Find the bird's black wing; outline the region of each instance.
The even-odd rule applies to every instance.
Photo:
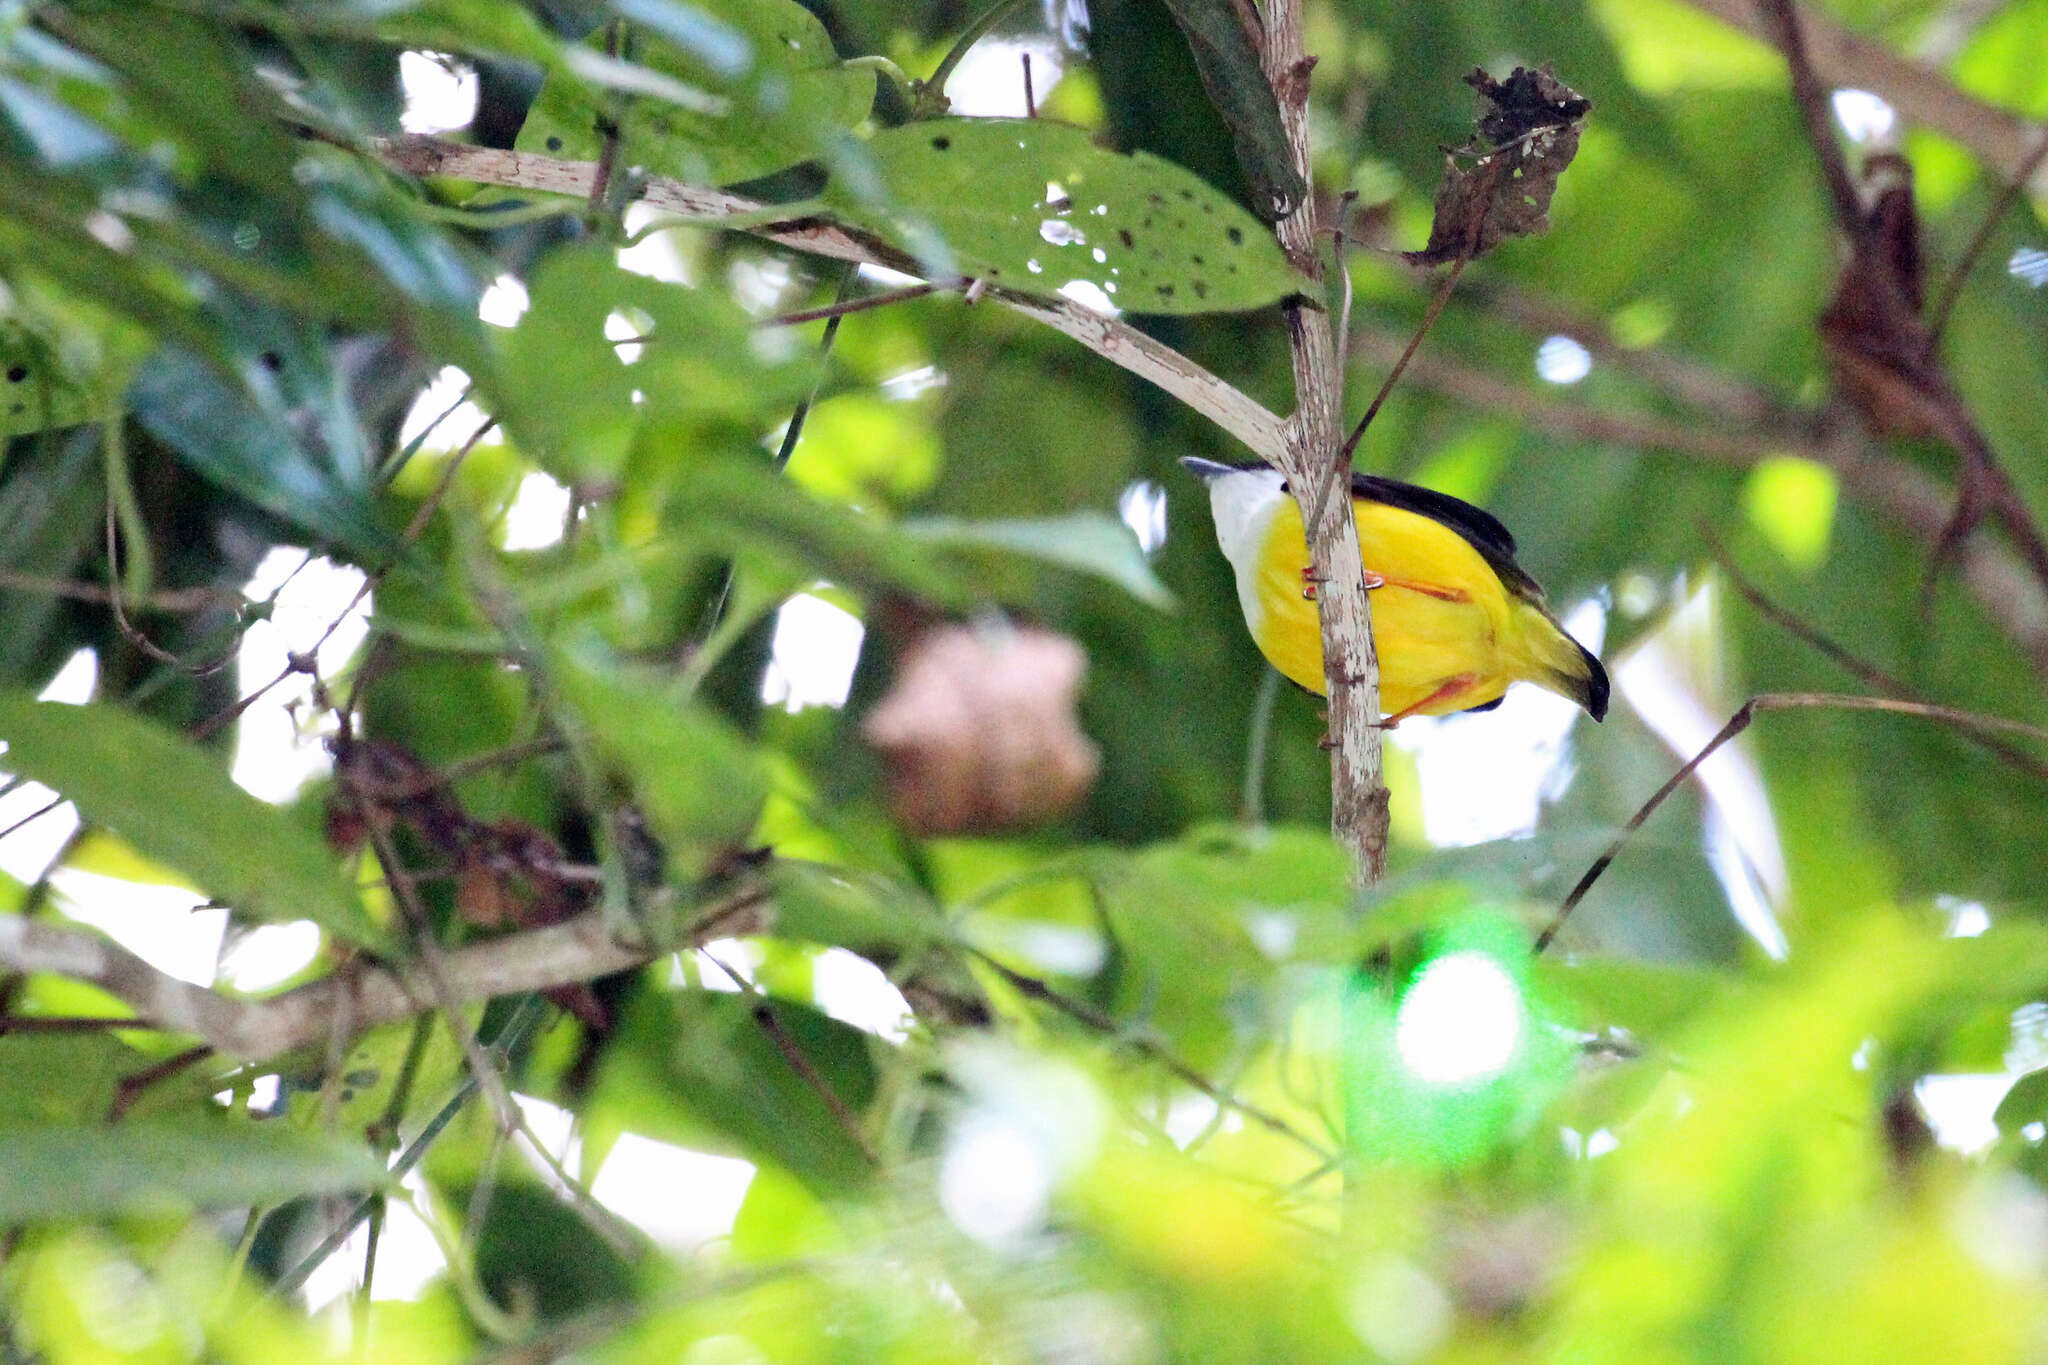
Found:
[[[1446,525],[1475,548],[1515,595],[1540,605],[1545,600],[1540,586],[1515,562],[1516,544],[1512,535],[1500,521],[1482,509],[1449,494],[1385,477],[1356,472],[1352,476],[1352,496],[1400,508]]]
[[[1478,507],[1446,493],[1392,479],[1354,471],[1352,475],[1352,495],[1408,510],[1448,525],[1482,552],[1491,551],[1512,559],[1516,552],[1516,543],[1507,528],[1489,513]]]

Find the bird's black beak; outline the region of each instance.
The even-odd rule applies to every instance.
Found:
[[[1198,457],[1183,457],[1179,462],[1188,471],[1205,482],[1230,474],[1241,472],[1238,467],[1225,463]]]

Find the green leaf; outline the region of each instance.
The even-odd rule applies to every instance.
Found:
[[[791,1002],[723,992],[694,991],[644,999],[629,1017],[618,1047],[609,1051],[601,1091],[624,1107],[614,1118],[632,1130],[693,1145],[727,1146],[753,1159],[777,1162],[814,1190],[832,1192],[857,1187],[872,1173],[868,1161],[834,1108],[857,1117],[876,1096],[877,1076],[866,1035],[813,1009]],[[807,1076],[799,1071],[755,1012],[771,1008],[776,1031],[802,1058]],[[837,1104],[821,1096],[818,1086],[829,1086]]]
[[[76,706],[39,702],[20,694],[0,694],[0,737],[8,746],[0,761],[8,771],[44,783],[75,803],[88,822],[105,826],[146,855],[171,866],[245,913],[270,921],[311,920],[351,943],[380,948],[386,940],[361,909],[328,850],[283,810],[260,801],[235,785],[214,757],[182,737],[124,710],[102,705]]]
[[[359,1144],[284,1127],[222,1121],[141,1121],[110,1127],[45,1126],[0,1133],[0,1226],[51,1220],[88,1219],[279,1203],[298,1196],[342,1193],[381,1185],[385,1176],[382,1164]]]
[[[779,937],[844,948],[884,962],[897,960],[953,938],[952,930],[928,900],[911,889],[879,875],[778,857],[771,865],[770,879],[775,907],[774,932]]]
[[[857,589],[901,587],[940,604],[962,604],[974,595],[928,546],[897,528],[862,514],[810,498],[788,480],[778,477],[764,459],[750,457],[719,459],[694,471],[675,491],[676,509],[694,532],[730,551],[768,556],[783,565]]]
[[[768,789],[766,772],[749,743],[708,708],[680,703],[665,686],[644,672],[571,656],[557,668],[555,680],[568,706],[578,716],[604,763],[628,786],[666,850],[674,876],[687,881],[701,877],[720,855],[742,844],[757,820]]]
[[[754,179],[819,156],[831,142],[866,116],[876,93],[874,72],[837,63],[829,36],[818,19],[793,0],[696,0],[684,5],[637,0],[617,7],[641,24],[629,30],[616,58],[606,56],[603,29],[549,75],[517,137],[517,151],[594,161],[603,153],[602,122],[614,123],[620,140],[615,162],[698,183],[724,184]]]
[[[1274,92],[1241,15],[1247,12],[1234,0],[1167,0],[1167,6],[1188,42],[1205,90],[1232,134],[1237,154],[1261,215],[1275,222],[1288,216],[1303,204],[1309,189],[1295,162]]]
[[[2000,1101],[1994,1112],[1994,1120],[2001,1134],[2012,1135],[2028,1125],[2048,1118],[2048,1068],[2030,1072],[2018,1078]]]
[[[110,1031],[85,1034],[40,1036],[31,1034],[0,1036],[0,1132],[57,1123],[89,1123],[102,1121],[116,1096],[119,1079],[148,1065],[149,1059],[120,1041]]]
[[[1023,293],[1054,297],[1071,283],[1091,284],[1119,308],[1140,313],[1238,312],[1274,303],[1306,288],[1267,227],[1230,198],[1180,166],[1142,152],[1127,156],[1096,146],[1086,130],[1044,120],[940,118],[879,132],[867,145],[884,189],[879,201],[835,178],[825,198],[840,215],[913,252],[933,276],[970,275]]]
[[[319,459],[301,443],[272,392],[261,403],[248,387],[232,385],[220,370],[183,346],[166,344],[146,362],[129,389],[129,401],[137,420],[202,476],[325,540],[336,541],[368,561],[388,556],[394,540],[374,519],[358,450],[330,451],[331,459]],[[353,423],[330,421],[322,424],[328,433],[352,446],[362,439]]]
[[[674,471],[677,447],[702,447],[706,426],[749,444],[811,390],[817,364],[809,350],[775,352],[762,346],[753,321],[722,290],[682,288],[621,268],[610,244],[588,243],[552,252],[529,280],[530,307],[502,342],[502,368],[489,404],[504,415],[518,447],[565,482],[609,482],[651,472],[628,468],[636,433],[654,450],[642,456],[655,470]],[[629,319],[634,332],[652,337],[645,345],[622,345],[606,330],[613,319]]]
[[[91,417],[90,398],[69,380],[52,348],[16,322],[0,322],[0,440],[47,429],[76,425]]]
[[[1107,580],[1143,603],[1164,610],[1173,610],[1174,597],[1157,578],[1130,528],[1119,519],[1100,512],[1082,511],[1063,517],[977,521],[937,518],[914,519],[901,524],[902,533],[925,544],[974,550],[997,550],[1018,554]]]

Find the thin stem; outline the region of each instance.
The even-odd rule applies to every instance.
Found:
[[[157,591],[141,596],[95,583],[46,577],[0,569],[0,589],[41,594],[103,605],[124,597],[131,608],[166,614],[178,614],[202,611],[216,607],[240,607],[248,601],[240,593],[203,587]]]
[[[295,1293],[318,1266],[341,1248],[370,1212],[380,1195],[365,1196],[317,1245],[274,1282],[271,1290],[281,1298]],[[466,1072],[454,1092],[388,1169],[388,1180],[395,1185],[414,1169],[476,1091],[477,1083],[475,1072]],[[502,1057],[517,1048],[541,1011],[537,997],[530,996],[523,1002],[490,1045],[492,1051]]]
[[[888,291],[855,299],[847,297],[850,291],[846,284],[842,284],[839,300],[833,304],[779,315],[763,320],[761,326],[788,326],[829,319],[836,322],[841,317],[927,296],[943,289],[951,289],[959,286],[922,282]]]
[[[914,117],[928,117],[945,112],[948,107],[944,94],[944,88],[950,76],[974,45],[995,27],[1008,12],[1017,7],[1021,0],[996,0],[965,29],[928,80],[920,86]]]
[[[193,727],[189,732],[194,739],[206,739],[240,716],[265,695],[291,677],[309,670],[310,661],[398,562],[406,549],[416,542],[448,494],[459,471],[478,443],[498,425],[496,417],[487,417],[446,463],[435,486],[400,534],[399,548],[379,570],[366,576],[347,605],[333,619],[309,650],[291,656],[284,669],[269,681]]]
[[[845,312],[858,311],[847,307],[858,279],[858,266],[851,261],[841,265],[835,304],[820,313],[827,320],[819,345],[820,370],[811,390],[795,407],[773,459],[773,467],[779,473],[786,469],[827,377],[826,369]],[[695,636],[693,653],[700,652],[709,644],[723,617],[735,584],[738,567],[736,562],[728,560],[717,592],[708,604]]]
[[[1279,1116],[1244,1100],[1212,1081],[1157,1040],[1128,1032],[1118,1021],[1090,1005],[1066,996],[1040,979],[1015,970],[983,951],[968,946],[965,950],[1027,998],[1047,1004],[1072,1019],[1157,1062],[1170,1073],[1225,1108],[1234,1110],[1276,1133],[1288,1138],[1326,1162],[1337,1163],[1338,1156]]]
[[[1903,699],[1822,693],[1781,693],[1756,695],[1743,704],[1714,736],[1643,804],[1571,889],[1550,922],[1535,940],[1534,952],[1540,954],[1552,943],[1576,908],[1637,830],[1708,758],[1747,729],[1758,714],[1767,711],[1806,708],[1880,712],[1932,720],[1968,731],[2021,735],[2048,744],[2048,730],[2018,721]]]
[[[1722,545],[1710,532],[1707,539],[1719,566],[1736,592],[1765,618],[1819,652],[1831,662],[1880,692],[1918,702],[1927,702],[1926,695],[1903,680],[1861,658],[1806,621],[1773,600],[1743,574]],[[2048,763],[1993,735],[1974,730],[1963,730],[1963,737],[2014,767],[2048,782]]]
[[[880,1166],[879,1158],[862,1127],[858,1116],[825,1077],[775,1016],[769,999],[756,982],[746,978],[713,954],[700,950],[700,955],[714,964],[741,992],[754,997],[752,1018],[792,1070],[824,1103],[836,1122],[870,1166]]]
[[[2033,147],[2016,172],[2005,182],[1964,251],[1946,278],[1937,301],[1929,312],[1927,349],[1930,356],[1938,344],[1969,275],[1986,248],[2000,221],[2025,191],[2034,174],[2048,159],[2048,125],[2044,125]]]
[[[1282,676],[1277,670],[1268,666],[1264,672],[1250,717],[1240,817],[1245,824],[1262,824],[1265,820],[1265,790],[1271,733]]]

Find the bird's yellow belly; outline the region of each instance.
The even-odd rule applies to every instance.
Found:
[[[1434,524],[1397,511],[1391,524],[1381,524],[1384,508],[1361,509],[1360,527],[1365,566],[1395,581],[1371,591],[1373,634],[1379,660],[1381,707],[1387,713],[1445,714],[1484,704],[1502,695],[1511,679],[1498,642],[1506,623],[1506,599],[1494,574],[1460,541],[1451,546],[1437,545]],[[1306,555],[1297,514],[1274,518],[1254,582],[1239,584],[1254,641],[1274,667],[1295,683],[1321,696],[1326,690],[1317,605],[1304,595]],[[1413,583],[1465,594],[1465,601],[1446,600],[1401,584]],[[1471,678],[1470,685],[1436,701],[1427,701],[1439,689],[1459,678]]]

